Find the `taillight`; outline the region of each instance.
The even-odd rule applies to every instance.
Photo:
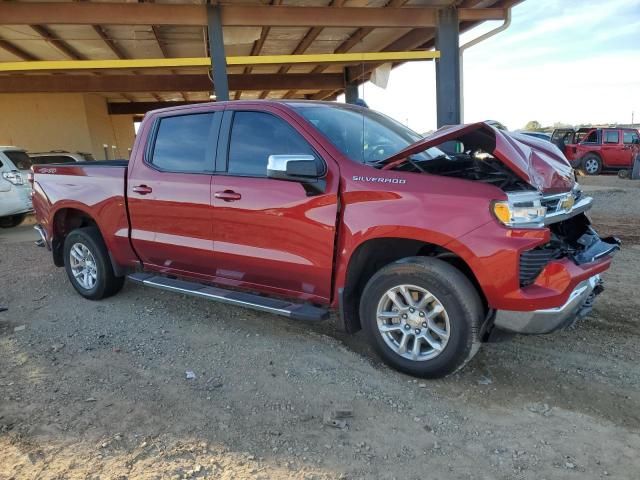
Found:
[[[17,171],[12,171],[8,172],[4,172],[2,175],[4,179],[8,181],[14,185],[23,185],[23,179],[21,174]]]

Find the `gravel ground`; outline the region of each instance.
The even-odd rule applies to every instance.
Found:
[[[388,369],[370,352],[361,335],[347,336],[336,332],[331,321],[316,326],[128,284],[119,295],[101,302],[86,301],[73,292],[63,270],[53,267],[48,251],[32,247],[29,226],[0,231],[0,303],[10,309],[0,314],[0,478],[333,478],[526,479],[638,478],[640,474],[640,410],[639,325],[640,297],[631,291],[640,281],[639,183],[610,177],[580,179],[598,202],[591,217],[602,233],[618,233],[626,243],[605,278],[607,286],[592,316],[570,331],[542,337],[520,337],[510,342],[486,345],[464,371],[441,381],[420,381]],[[324,424],[326,414],[347,414],[337,420],[339,429]]]

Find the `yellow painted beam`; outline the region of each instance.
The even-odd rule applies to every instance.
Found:
[[[0,72],[57,71],[90,70],[163,68],[211,67],[211,60],[207,56],[196,58],[172,58],[138,59],[94,60],[41,61],[0,62]],[[227,66],[233,66],[308,64],[349,64],[405,61],[418,61],[436,59],[440,57],[440,51],[410,51],[408,52],[383,52],[361,53],[325,54],[246,56],[227,57]]]

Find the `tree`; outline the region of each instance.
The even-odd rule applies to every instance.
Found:
[[[541,124],[537,121],[533,120],[528,122],[527,123],[524,128],[526,130],[533,131],[537,131],[542,129],[542,128]]]

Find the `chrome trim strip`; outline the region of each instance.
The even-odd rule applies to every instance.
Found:
[[[568,219],[580,213],[582,213],[588,210],[592,207],[593,201],[593,197],[582,197],[573,207],[570,211],[564,211],[549,213],[545,216],[544,223],[546,225],[557,223]]]

